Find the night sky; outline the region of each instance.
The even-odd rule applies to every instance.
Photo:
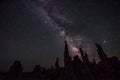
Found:
[[[24,67],[24,71],[31,71],[35,64],[41,64],[41,66],[45,67],[49,67],[53,65],[56,59],[56,57],[59,57],[61,66],[63,66],[64,39],[65,40],[67,40],[69,47],[70,53],[72,56],[77,54],[78,55],[79,55],[78,48],[81,47],[85,50],[84,51],[88,53],[90,61],[91,59],[92,61],[93,57],[97,60],[99,60],[94,43],[97,42],[101,44],[105,51],[108,56],[116,56],[120,58],[120,2],[117,0],[1,0],[0,3],[0,71],[7,71],[14,60],[21,60],[22,63]]]

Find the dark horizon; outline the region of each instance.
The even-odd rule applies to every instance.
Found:
[[[59,68],[64,68],[66,66],[65,59],[66,57],[66,59],[69,58],[65,56],[70,56],[72,61],[73,60],[74,60],[75,57],[78,56],[79,58],[82,62],[86,62],[83,57],[86,55],[84,54],[87,54],[88,62],[90,63],[94,63],[95,62],[97,64],[101,63],[101,62],[106,60],[107,59],[112,59],[112,57],[114,61],[114,57],[115,58],[119,60],[119,57],[115,56],[111,56],[111,57],[107,55],[104,51],[104,50],[100,44],[96,43],[95,43],[97,54],[99,58],[99,60],[96,60],[94,57],[91,61],[89,58],[88,54],[84,51],[83,50],[82,48],[79,48],[79,55],[76,55],[72,56],[71,56],[69,52],[70,50],[69,51],[69,47],[66,40],[65,42],[64,40],[65,46],[64,44],[64,49],[63,53],[64,51],[63,62],[62,60],[63,64],[64,65],[60,65],[58,62]],[[41,66],[41,64],[39,63],[34,65],[34,67],[29,71],[24,70],[24,67],[21,61],[21,60],[16,59],[16,60],[13,61],[11,65],[7,66],[9,67],[7,71],[0,71],[0,73],[9,72],[10,69],[13,64],[17,61],[19,63],[20,61],[20,63],[23,68],[23,73],[26,72],[32,72],[34,69],[36,65],[38,65],[42,68],[45,68],[47,71],[47,69],[56,68],[56,62],[55,60],[51,66],[50,64],[50,67],[45,66]],[[56,58],[57,61],[58,59],[60,63],[61,62],[58,55]],[[100,49],[102,50],[99,50]],[[102,53],[104,54],[101,54]],[[104,56],[106,57],[103,57]]]
[[[64,65],[62,68],[59,63],[59,59],[57,56],[55,63],[54,61],[54,65],[51,66],[51,68],[40,67],[42,66],[40,64],[36,64],[32,70],[33,71],[27,72],[23,72],[24,68],[20,60],[15,60],[13,64],[10,67],[8,72],[6,73],[1,73],[0,71],[0,79],[5,80],[17,80],[15,79],[24,80],[29,79],[47,80],[119,80],[120,78],[120,61],[117,56],[108,57],[106,53],[104,51],[101,45],[97,43],[95,43],[97,50],[98,55],[100,59],[101,60],[97,63],[94,57],[93,60],[94,61],[90,61],[86,52],[84,52],[82,48],[79,48],[80,56],[81,54],[81,60],[78,55],[75,55],[72,60],[72,56],[71,58],[68,47],[68,45],[67,41],[65,41],[64,52]]]

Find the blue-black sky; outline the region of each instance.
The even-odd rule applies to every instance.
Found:
[[[44,4],[50,9],[55,7],[55,13],[60,13],[52,17],[50,16],[51,20],[62,27],[68,36],[69,34],[76,42],[78,38],[81,41],[76,43],[79,43],[84,47],[88,54],[90,59],[94,58],[99,59],[97,54],[96,53],[94,43],[96,42],[100,43],[103,47],[108,56],[118,56],[120,59],[120,49],[119,51],[120,45],[120,13],[120,2],[116,0],[46,0],[35,0],[37,1],[31,0],[2,0],[0,3],[0,64],[0,71],[7,71],[14,60],[21,60],[24,67],[24,71],[31,71],[35,64],[41,64],[42,66],[49,67],[54,64],[55,60],[57,56],[60,58],[60,62],[61,66],[63,63],[64,41],[63,37],[58,33],[60,33],[59,31],[55,29],[54,25],[51,25],[49,20],[46,19],[50,17],[46,15],[45,16],[44,10],[41,10],[44,5]],[[49,14],[51,13],[47,8],[46,12],[47,10]],[[61,18],[56,20],[56,16]],[[71,55],[75,54],[71,50]],[[41,4],[41,1],[45,2]],[[54,13],[54,11],[51,12]]]

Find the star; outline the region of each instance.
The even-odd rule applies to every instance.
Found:
[[[108,41],[105,40],[102,42],[106,43]]]

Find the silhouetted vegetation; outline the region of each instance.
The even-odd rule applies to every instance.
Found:
[[[22,61],[18,61],[16,60],[10,68],[9,73],[17,76],[20,75],[23,69],[21,62]]]
[[[39,65],[35,65],[35,66],[32,72],[30,73],[22,73],[23,68],[21,62],[19,61],[15,61],[11,67],[8,73],[8,75],[18,76],[17,77],[22,74],[22,79],[27,78],[37,78],[41,80],[120,80],[120,62],[118,58],[116,57],[107,57],[107,56],[100,44],[96,43],[97,50],[100,60],[97,64],[95,59],[93,59],[93,62],[89,61],[87,53],[83,52],[82,48],[79,48],[79,49],[81,56],[81,60],[80,57],[78,55],[74,56],[72,60],[71,57],[69,54],[68,46],[66,40],[65,42],[64,59],[64,67],[60,67],[59,62],[59,58],[56,58],[56,60],[54,66],[53,68],[53,66],[49,69],[44,68]],[[7,77],[6,79],[8,80],[12,77],[8,76]]]

